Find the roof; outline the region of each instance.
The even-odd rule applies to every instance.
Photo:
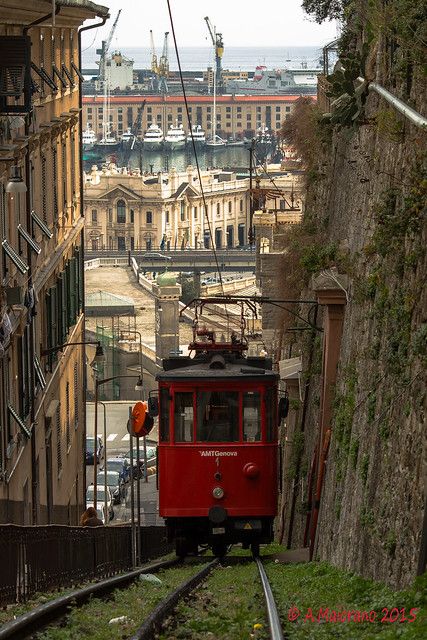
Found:
[[[216,103],[220,104],[269,103],[293,103],[300,99],[302,95],[265,95],[261,96],[257,95],[224,95],[216,97]],[[183,95],[169,95],[164,97],[159,95],[111,95],[110,100],[112,104],[141,104],[143,100],[148,104],[184,104],[184,99]],[[212,104],[212,96],[187,96],[187,100],[189,104]],[[83,105],[103,104],[103,96],[87,96],[82,96]],[[309,97],[315,101],[317,96],[303,96]]]
[[[105,199],[116,191],[120,192],[131,197],[132,198],[137,200],[141,200],[146,199],[142,196],[131,189],[125,186],[120,183],[117,184],[112,186],[106,191],[93,197],[95,197],[96,200]],[[92,185],[89,182],[85,184],[85,188],[93,186],[99,186],[97,185]],[[90,194],[85,195],[89,201],[91,198]]]
[[[193,195],[199,195],[199,194],[195,188],[187,182],[183,182],[179,187],[175,193],[171,194],[170,198],[178,199],[187,189],[190,189],[193,193]]]
[[[104,307],[125,305],[134,305],[134,300],[131,298],[123,296],[110,293],[105,291],[100,290],[95,292],[86,294],[85,299],[85,306],[106,306]]]
[[[162,381],[167,381],[171,382],[175,380],[179,381],[199,379],[220,381],[222,378],[226,381],[232,379],[237,379],[243,381],[266,381],[270,382],[275,381],[279,378],[278,374],[270,370],[252,366],[242,358],[233,362],[226,362],[225,368],[210,368],[210,361],[200,363],[197,359],[193,359],[192,363],[187,367],[176,368],[158,373],[155,380]]]
[[[56,4],[66,7],[75,8],[82,8],[87,9],[91,11],[100,17],[109,17],[109,8],[95,3],[90,0],[56,0]]]

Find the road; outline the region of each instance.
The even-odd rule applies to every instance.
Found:
[[[126,428],[130,403],[125,401],[121,402],[109,402],[99,403],[98,410],[98,435],[102,438],[105,453],[107,458],[128,453],[130,449],[130,436]],[[147,483],[142,478],[139,482],[141,498],[140,503],[141,525],[162,525],[164,520],[158,517],[158,496],[156,485],[155,467],[151,467],[148,472],[153,474],[148,476]],[[126,486],[126,495],[121,504],[114,506],[114,517],[110,524],[131,521],[131,491],[129,482]],[[94,436],[94,420],[95,410],[94,403],[87,403],[86,412],[87,436]],[[152,446],[157,444],[158,436],[156,423],[147,441],[147,445]],[[93,465],[87,465],[87,487],[93,482]],[[136,506],[137,486],[137,481],[134,482],[135,502]],[[104,405],[106,419],[105,423],[106,439],[104,436]],[[143,444],[140,440],[141,459],[143,456]]]

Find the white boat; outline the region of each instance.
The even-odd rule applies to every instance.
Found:
[[[175,123],[177,125],[171,125],[165,137],[165,145],[171,150],[181,149],[185,147],[186,139],[185,133],[182,124]]]
[[[144,136],[143,141],[143,145],[146,150],[156,150],[160,148],[163,144],[164,138],[163,132],[161,128],[154,124],[151,124],[147,130]]]
[[[244,140],[243,139],[239,140],[233,139],[229,139],[226,141],[226,145],[229,146],[244,146],[245,144]]]
[[[82,136],[82,140],[83,150],[87,151],[93,148],[97,141],[97,138],[95,132],[91,127],[89,123],[88,123],[85,130],[83,131]]]
[[[191,145],[193,140],[196,146],[204,146],[206,143],[206,137],[205,132],[200,125],[192,125],[192,130],[187,135],[187,144]]]
[[[103,106],[103,119],[102,128],[103,134],[101,140],[95,145],[98,150],[113,150],[118,149],[120,143],[112,133],[111,131],[110,116],[110,87],[109,82],[105,82]]]
[[[130,145],[131,145],[134,139],[134,134],[132,133],[130,128],[129,128],[122,134],[121,139],[121,143],[123,147]]]
[[[226,141],[224,140],[219,136],[215,134],[215,136],[206,142],[206,146],[210,149],[220,148],[221,147],[225,147],[226,145]]]

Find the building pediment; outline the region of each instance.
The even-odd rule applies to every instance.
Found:
[[[173,199],[178,199],[183,197],[184,195],[189,198],[196,196],[199,196],[200,194],[196,189],[187,182],[183,182],[179,187],[176,192],[171,195],[170,198]]]
[[[130,189],[121,184],[120,184],[98,195],[96,199],[101,199],[114,200],[122,198],[126,199],[139,200],[144,200],[145,198],[141,195]]]

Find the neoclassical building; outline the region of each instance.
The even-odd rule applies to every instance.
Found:
[[[171,249],[212,247],[212,242],[218,248],[242,246],[248,243],[249,211],[249,179],[236,179],[235,173],[218,170],[203,171],[201,175],[204,197],[196,170],[190,165],[185,172],[178,173],[173,167],[170,172],[142,176],[138,169],[129,174],[127,170],[111,165],[100,170],[95,166],[84,177],[84,198],[86,229],[86,245],[88,250],[151,250],[160,248]]]

